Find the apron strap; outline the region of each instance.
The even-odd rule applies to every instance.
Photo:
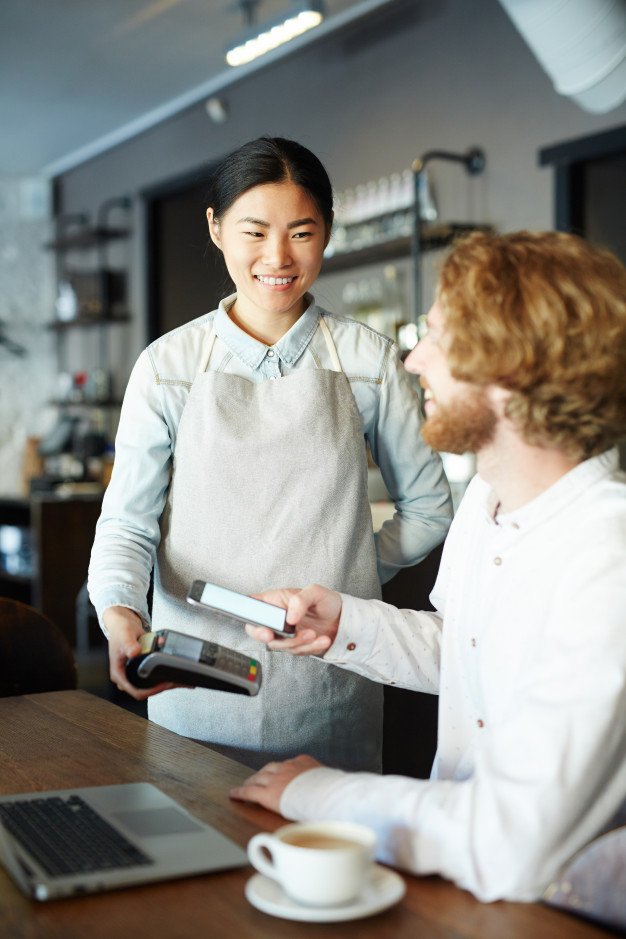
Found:
[[[343,372],[335,344],[329,329],[323,317],[320,314],[319,326],[321,329],[330,355],[334,371]],[[204,362],[201,372],[207,372],[215,341],[216,335],[214,327],[212,327],[207,341]]]
[[[207,372],[211,356],[215,341],[216,335],[214,327],[212,326],[207,342],[204,363],[204,367],[200,370],[203,372]]]
[[[333,366],[333,370],[339,372],[343,372],[343,370],[338,355],[336,347],[328,326],[325,321],[323,316],[320,315],[319,325],[323,333]]]

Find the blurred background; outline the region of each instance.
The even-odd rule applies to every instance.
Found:
[[[411,348],[432,297],[439,257],[456,232],[478,227],[573,230],[613,249],[626,261],[626,3],[622,0],[331,0],[312,5],[320,24],[244,65],[228,66],[225,51],[286,18],[293,22],[303,9],[286,0],[2,0],[0,15],[0,594],[34,603],[56,620],[78,651],[86,652],[98,641],[83,584],[101,496],[114,458],[114,435],[125,385],[136,356],[152,338],[215,307],[225,288],[225,273],[207,239],[204,196],[211,169],[229,150],[262,133],[292,137],[311,149],[326,163],[338,202],[335,230],[315,293],[319,304],[357,316]],[[457,501],[474,469],[470,457],[444,458]],[[371,497],[376,525],[391,511],[373,466]]]

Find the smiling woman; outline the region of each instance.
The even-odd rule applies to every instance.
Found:
[[[229,311],[230,318],[249,335],[270,345],[277,341],[295,324],[304,311],[306,291],[312,286],[320,271],[324,251],[330,236],[330,230],[312,198],[298,185],[290,180],[255,187],[239,196],[222,217],[216,217],[214,208],[210,207],[207,212],[211,238],[223,254],[230,275],[237,288],[237,298]]]
[[[108,637],[112,680],[137,698],[150,696],[148,717],[179,733],[202,740],[252,766],[305,751],[338,767],[380,770],[382,725],[382,687],[317,659],[276,656],[247,637],[243,628],[213,622],[184,602],[190,583],[198,578],[248,595],[283,583],[300,586],[314,581],[363,598],[380,598],[382,582],[422,559],[445,537],[451,517],[449,490],[439,459],[421,440],[419,404],[394,342],[355,320],[320,309],[311,293],[333,225],[332,186],[318,157],[294,141],[262,137],[243,146],[220,164],[212,180],[207,214],[210,236],[221,252],[237,291],[215,310],[161,337],[144,351],[131,375],[119,427],[114,468],[96,533],[89,578],[92,599]],[[156,688],[152,693],[131,688],[124,674],[125,660],[139,653],[138,636],[151,623],[146,596],[155,559],[152,625],[191,634],[249,654],[261,661],[264,688],[253,701],[206,689]],[[396,514],[374,537],[367,491],[367,442],[396,506]]]

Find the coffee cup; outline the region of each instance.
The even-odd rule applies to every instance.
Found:
[[[292,900],[302,905],[315,906],[334,906],[349,902],[358,895],[365,882],[374,859],[376,836],[373,830],[363,825],[347,822],[312,822],[289,824],[272,833],[255,834],[248,844],[248,856],[251,863],[259,872],[277,881]]]

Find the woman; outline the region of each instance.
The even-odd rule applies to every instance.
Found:
[[[283,138],[261,138],[245,145],[221,162],[212,179],[207,216],[211,238],[220,250],[237,291],[215,310],[158,339],[142,353],[131,375],[120,418],[114,468],[97,528],[89,575],[90,594],[108,638],[112,679],[136,698],[149,696],[130,687],[123,672],[126,660],[139,652],[138,638],[150,622],[146,598],[155,557],[152,629],[168,628],[211,639],[232,649],[260,651],[240,627],[215,623],[184,600],[192,579],[209,581],[246,594],[286,583],[319,583],[365,598],[380,597],[380,584],[402,567],[416,563],[444,538],[451,518],[449,491],[439,458],[421,442],[414,392],[392,341],[356,321],[321,310],[308,292],[318,276],[332,225],[332,188],[323,165],[307,148]],[[315,659],[293,659],[262,651],[263,688],[254,700],[203,689],[160,687],[150,695],[149,718],[182,734],[207,741],[252,767],[305,750],[330,764],[353,769],[380,769],[383,688]],[[398,511],[374,538],[367,494],[366,440]]]

